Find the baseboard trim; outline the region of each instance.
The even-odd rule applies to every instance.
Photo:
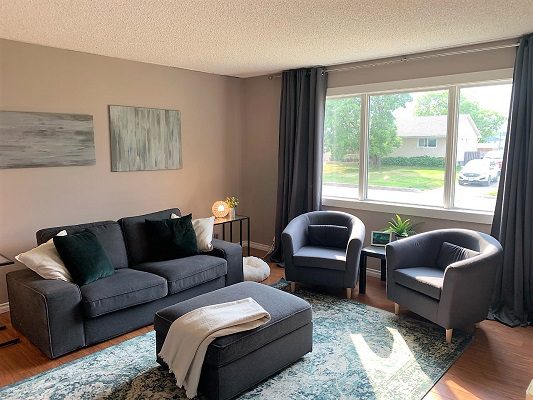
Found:
[[[9,307],[9,302],[4,303],[0,304],[0,314],[9,312],[10,308]]]
[[[381,278],[381,272],[382,271],[378,270],[367,268],[367,276],[373,276],[371,277]]]
[[[250,247],[256,249],[268,252],[271,248],[271,246],[269,245],[264,244],[256,242],[250,241]],[[243,241],[243,247],[246,247],[248,243],[247,241]]]

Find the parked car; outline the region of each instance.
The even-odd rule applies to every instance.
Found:
[[[480,184],[488,186],[494,181],[496,181],[498,176],[498,170],[495,164],[492,163],[490,159],[482,159],[477,159],[469,161],[461,170],[459,176],[459,185],[472,184]]]
[[[490,151],[485,154],[484,159],[488,159],[491,163],[497,170],[498,172],[498,176],[500,176],[503,160],[503,154],[504,150],[492,150],[494,151]]]

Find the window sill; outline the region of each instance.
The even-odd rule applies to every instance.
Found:
[[[493,213],[489,212],[478,211],[458,209],[446,209],[438,207],[434,207],[417,205],[407,205],[403,204],[373,201],[368,200],[364,201],[343,199],[345,198],[326,197],[322,199],[322,204],[326,206],[341,208],[378,212],[403,214],[413,216],[473,223],[484,224],[488,225],[492,224],[493,217]]]

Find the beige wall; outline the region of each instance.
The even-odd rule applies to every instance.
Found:
[[[276,211],[276,204],[278,148],[279,105],[281,89],[281,79],[275,78],[269,80],[266,76],[250,78],[244,80],[244,113],[245,133],[243,137],[243,164],[242,169],[243,183],[241,212],[251,217],[251,241],[271,246],[274,234],[274,223]]]
[[[186,213],[191,212],[196,216],[208,216],[213,201],[232,194],[241,196],[242,136],[242,103],[243,81],[238,79],[104,57],[8,41],[0,39],[0,110],[34,111],[91,114],[94,118],[96,166],[13,169],[0,169],[0,252],[11,257],[35,245],[35,230],[45,227],[117,218],[176,206]],[[182,121],[183,168],[179,170],[140,172],[111,172],[107,106],[111,104],[177,109],[181,111]],[[1,268],[0,273],[0,304],[6,302],[5,274],[8,268]]]
[[[280,78],[257,77],[245,80],[245,129],[243,147],[243,169],[244,173],[243,188],[244,208],[252,219],[252,241],[267,244],[271,243],[274,233],[274,219],[276,203],[276,167],[278,146],[279,95],[281,82]],[[330,73],[328,87],[337,87],[403,80],[500,69],[513,67],[515,52],[514,47],[490,52],[483,52],[406,62],[375,67]],[[489,225],[466,224],[438,219],[412,217],[420,226],[419,231],[448,227],[468,227],[488,232]],[[389,215],[381,213],[358,210],[345,210],[360,217],[369,231],[383,228],[394,211]]]

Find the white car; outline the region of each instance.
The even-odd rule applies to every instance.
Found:
[[[504,150],[492,150],[494,151],[490,151],[485,154],[484,159],[488,159],[494,167],[496,167],[498,171],[498,176],[500,175],[503,161],[503,156]]]
[[[466,164],[461,170],[459,176],[459,185],[472,184],[480,184],[488,186],[494,181],[496,181],[498,176],[499,171],[495,164],[489,159],[475,159],[466,163]]]

